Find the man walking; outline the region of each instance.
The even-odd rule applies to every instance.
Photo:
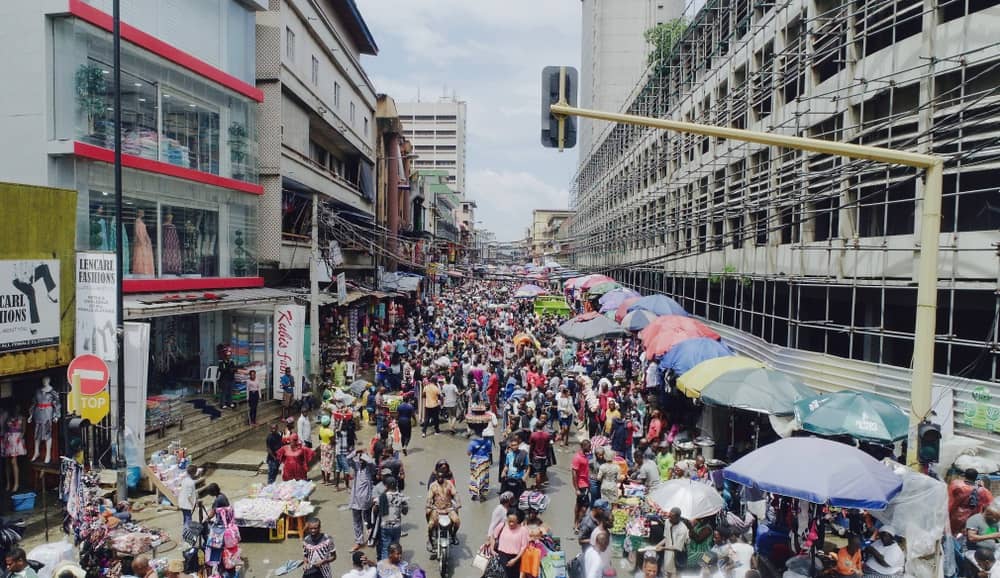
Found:
[[[272,423],[270,427],[270,432],[265,441],[267,453],[268,479],[268,484],[274,483],[278,473],[280,463],[277,457],[277,452],[283,445],[282,437],[278,430],[278,424]]]
[[[435,434],[440,433],[440,422],[441,392],[440,388],[432,382],[428,382],[422,389],[422,396],[424,404],[425,414],[425,418],[422,427],[422,437],[426,437],[427,429],[429,425],[433,424]]]
[[[236,365],[231,356],[231,349],[225,345],[220,345],[221,358],[218,367],[218,383],[221,409],[234,408],[236,407],[233,401],[233,389],[235,378]]]
[[[365,533],[365,514],[371,510],[372,502],[372,494],[375,463],[367,453],[356,451],[351,459],[351,468],[354,475],[349,504],[352,513],[354,540],[352,551],[358,551],[366,545]]]

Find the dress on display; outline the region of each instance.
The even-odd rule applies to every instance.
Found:
[[[26,455],[27,451],[24,439],[24,424],[23,419],[19,416],[15,416],[8,419],[6,423],[6,431],[4,435],[2,447],[2,453],[4,457],[16,457]]]
[[[137,217],[134,226],[134,232],[132,262],[132,273],[140,275],[154,275],[154,264],[151,240],[146,227],[142,219]]]
[[[162,236],[162,270],[164,274],[180,274],[182,269],[182,256],[179,238],[176,227],[172,222],[168,221],[163,223]]]
[[[60,414],[60,402],[58,393],[50,387],[47,391],[43,388],[36,391],[33,405],[31,409],[31,415],[35,428],[35,440],[40,441],[52,440],[52,430],[55,422]]]
[[[110,232],[110,241],[108,250],[115,250],[117,247],[117,234],[120,233],[122,241],[123,263],[124,273],[128,274],[130,270],[131,260],[130,253],[129,240],[123,223],[120,227],[114,227],[115,219],[111,220],[112,226]]]

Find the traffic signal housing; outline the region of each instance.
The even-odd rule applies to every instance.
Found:
[[[542,145],[548,148],[557,148],[561,150],[575,147],[577,135],[575,117],[555,114],[551,112],[551,106],[557,104],[567,105],[573,107],[577,106],[578,80],[578,74],[575,68],[570,67],[548,66],[542,70],[542,111],[541,141]]]
[[[923,421],[918,425],[917,440],[918,445],[917,452],[917,459],[921,464],[935,463],[939,461],[940,452],[941,430],[940,425],[932,423],[928,421]]]

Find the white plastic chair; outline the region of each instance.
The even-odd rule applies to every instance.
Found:
[[[205,384],[208,383],[212,388],[213,395],[217,393],[218,380],[219,376],[219,370],[218,366],[208,366],[206,369],[206,373],[201,382],[201,393],[204,393]]]

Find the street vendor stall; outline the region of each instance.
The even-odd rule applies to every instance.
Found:
[[[243,528],[263,528],[271,530],[270,537],[272,541],[284,539],[290,530],[297,533],[301,531],[298,521],[315,512],[315,506],[307,500],[317,486],[309,480],[291,480],[265,485],[251,485],[249,497],[233,502],[234,515],[237,525]]]

